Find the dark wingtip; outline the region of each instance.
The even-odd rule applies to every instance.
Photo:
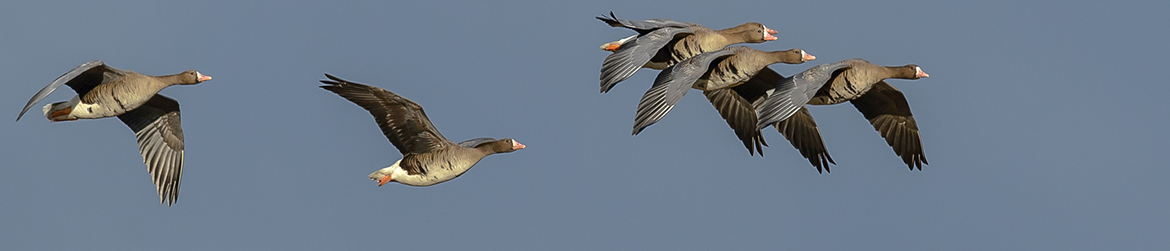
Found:
[[[825,155],[817,156],[806,157],[813,166],[817,168],[818,173],[831,173],[830,163],[834,164],[836,163],[831,160],[826,151]]]
[[[611,90],[615,85],[616,87],[616,83],[611,83],[609,84],[605,83],[601,83],[600,88],[600,93],[606,93]]]
[[[819,163],[815,163],[814,165],[817,169],[819,174],[831,173],[831,171],[830,167],[827,162],[821,161]]]
[[[758,134],[753,138],[757,139],[754,142],[754,150],[753,148],[753,144],[750,143],[752,142],[744,142],[745,147],[746,147],[749,152],[750,155],[754,156],[755,153],[759,153],[759,154],[762,158],[764,155],[762,148],[767,145],[764,141],[762,137],[761,138]]]
[[[618,22],[612,11],[610,11],[610,17],[600,16],[596,17],[597,19],[607,23],[608,25],[609,23],[612,27],[613,23],[614,23]]]
[[[921,171],[924,164],[929,165],[928,161],[926,160],[925,156],[919,155],[918,158],[906,163],[911,171],[914,171],[916,167],[918,171]]]
[[[349,82],[335,76],[325,73],[324,75],[331,80],[320,80],[318,81],[324,84],[328,84],[325,86],[318,86],[320,87],[329,90],[332,88],[336,88],[344,83]]]
[[[335,81],[342,82],[349,82],[347,81],[346,81],[330,74],[326,73],[324,73],[325,76],[330,79]]]
[[[764,156],[763,149],[762,151],[763,146],[768,146],[768,145],[762,136],[762,133],[757,133],[758,139],[756,147],[757,147],[757,150],[762,158]]]

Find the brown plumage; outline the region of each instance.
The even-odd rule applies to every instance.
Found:
[[[487,155],[510,152],[526,147],[512,139],[477,138],[456,144],[443,137],[430,121],[420,105],[412,101],[387,90],[348,81],[326,74],[330,80],[321,80],[325,85],[319,87],[335,93],[367,110],[374,118],[385,136],[403,155],[402,159],[390,166],[372,173],[369,178],[379,181],[379,186],[391,181],[416,186],[427,186],[437,184],[457,177],[468,170]]]
[[[917,168],[921,170],[922,164],[929,164],[924,154],[919,131],[908,104],[903,94],[898,90],[884,81],[880,81],[872,86],[870,90],[863,95],[850,101],[874,127],[893,149],[896,154],[912,169]]]
[[[63,85],[71,87],[78,95],[75,100],[54,103],[46,106],[44,110],[46,117],[53,121],[60,121],[82,119],[92,119],[116,116],[132,110],[145,103],[161,90],[166,87],[174,85],[186,85],[197,84],[212,78],[193,70],[188,70],[178,74],[161,76],[151,76],[114,68],[106,65],[101,61],[95,60],[77,67],[56,79],[33,96],[19,114],[17,120],[31,107]]]
[[[849,59],[841,61],[849,64],[849,68],[835,72],[830,80],[821,87],[808,103],[815,105],[827,105],[840,103],[858,98],[880,82],[887,78],[910,79],[916,79],[929,75],[917,76],[921,71],[917,65],[909,65],[893,67],[876,65],[861,59]]]
[[[760,23],[750,22],[735,27],[719,30],[713,30],[694,23],[683,23],[667,19],[654,19],[642,21],[623,20],[613,17],[611,12],[611,17],[597,17],[613,27],[623,27],[636,30],[639,34],[603,45],[602,49],[614,52],[603,61],[600,78],[601,92],[605,93],[618,83],[632,76],[641,68],[664,69],[681,61],[705,52],[720,50],[727,46],[740,43],[759,43],[776,39],[772,34],[778,33]]]
[[[773,63],[799,64],[812,60],[816,57],[800,49],[767,52],[751,49],[747,49],[717,63],[707,76],[708,80],[703,83],[696,83],[696,89],[704,90],[704,95],[724,119],[751,154],[756,151],[763,156],[762,147],[767,145],[760,131],[755,125],[758,120],[753,103],[744,97],[736,94],[732,88],[739,86],[756,78],[770,79],[780,75],[766,67]]]
[[[880,66],[861,59],[848,59],[839,63],[848,63],[848,67],[833,72],[820,86],[806,103],[813,105],[830,105],[849,101],[863,114],[909,168],[921,170],[923,164],[929,164],[924,154],[919,132],[907,101],[901,92],[883,80],[891,78],[904,79],[916,79],[930,77],[916,65],[892,66]],[[803,106],[798,112],[785,120],[773,124],[819,171],[824,164],[824,170],[829,170],[825,162],[833,163],[826,150],[814,120]],[[755,95],[753,92],[745,95]]]
[[[787,119],[776,124],[776,128],[813,166],[817,168],[818,172],[827,171],[829,162],[835,164],[825,147],[815,123],[807,109],[802,107],[798,112]],[[744,84],[731,88],[736,96],[741,98],[752,107],[751,118],[745,118],[733,120],[725,118],[730,126],[738,133],[742,131],[751,131],[761,135],[756,127],[757,120],[754,108],[760,108],[768,94],[775,88],[776,83],[786,78],[768,67],[764,67],[756,75]],[[764,137],[759,136],[758,140],[762,142]]]
[[[758,119],[753,105],[729,90],[749,81],[769,65],[776,63],[799,64],[816,58],[800,49],[766,52],[743,46],[734,46],[720,50],[701,54],[683,61],[661,72],[655,81],[655,85],[648,90],[639,103],[635,119],[635,134],[661,119],[681,98],[689,88],[703,90],[706,97],[729,125],[751,154],[762,153],[762,146],[767,145],[760,132],[755,126]]]
[[[179,105],[177,101],[156,93],[169,86],[197,84],[212,78],[190,69],[178,74],[162,76],[151,76],[114,68],[106,65],[101,61],[95,60],[81,65],[64,74],[42,89],[30,99],[17,118],[18,121],[27,110],[64,84],[70,87],[79,94],[70,100],[46,105],[43,109],[45,116],[51,121],[68,121],[80,119],[94,119],[115,116],[134,131],[143,161],[147,167],[160,198],[160,203],[171,205],[176,202],[182,175],[184,152],[184,139],[181,123]]]
[[[774,40],[770,35],[776,33],[762,24],[755,22],[748,22],[737,26],[719,30],[715,30],[693,23],[688,23],[693,34],[677,37],[665,46],[670,50],[661,50],[647,63],[648,68],[660,70],[702,53],[719,50],[731,45],[743,43],[759,43]]]

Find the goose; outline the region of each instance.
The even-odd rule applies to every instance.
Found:
[[[324,85],[320,87],[354,103],[368,111],[374,118],[384,134],[403,156],[393,164],[369,174],[369,178],[378,182],[378,187],[392,181],[411,186],[430,186],[450,180],[462,175],[486,156],[498,153],[508,153],[527,147],[511,138],[498,139],[488,138],[478,138],[465,141],[456,144],[442,136],[430,121],[420,105],[406,98],[384,89],[344,80],[329,74],[324,74],[330,80],[320,80]]]
[[[181,126],[179,104],[175,100],[157,93],[168,86],[177,85],[192,85],[213,79],[197,71],[189,70],[178,74],[162,76],[151,76],[111,67],[98,59],[83,64],[62,75],[36,93],[28,102],[17,117],[17,122],[34,105],[42,100],[62,85],[71,87],[77,94],[71,100],[45,105],[42,110],[46,118],[53,122],[103,118],[115,116],[134,131],[142,155],[162,204],[170,206],[176,202],[181,179],[184,154],[184,139]]]
[[[758,109],[760,119],[757,127],[761,129],[772,124],[806,157],[828,156],[815,123],[804,105],[831,105],[848,101],[854,105],[880,134],[909,168],[921,170],[923,164],[929,164],[924,154],[919,131],[908,104],[903,94],[884,80],[892,78],[911,80],[930,77],[919,66],[912,64],[901,66],[879,66],[862,59],[849,59],[834,63],[819,65],[778,82],[773,92],[765,99]]]
[[[633,134],[636,135],[665,116],[686,93],[691,88],[702,90],[714,107],[729,124],[751,154],[758,152],[762,155],[762,145],[766,145],[761,135],[760,130],[754,127],[756,123],[756,112],[752,105],[736,95],[730,88],[743,84],[753,78],[760,71],[773,63],[800,64],[817,58],[800,49],[766,52],[743,46],[733,46],[719,50],[705,53],[682,61],[660,72],[655,80],[654,84],[644,95],[640,101],[636,113]]]
[[[704,52],[715,51],[730,45],[742,43],[760,43],[777,39],[773,34],[779,33],[757,22],[748,22],[735,27],[719,30],[713,30],[694,23],[684,23],[664,18],[639,21],[617,19],[610,11],[610,17],[596,17],[613,27],[621,27],[635,30],[638,34],[602,45],[602,50],[613,51],[603,62],[600,79],[602,93],[606,93],[618,83],[632,76],[641,68],[664,69],[678,62]]]

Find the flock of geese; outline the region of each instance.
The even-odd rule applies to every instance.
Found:
[[[863,114],[911,170],[928,163],[923,153],[919,132],[904,95],[897,89],[885,82],[888,78],[915,79],[930,77],[918,65],[879,66],[862,59],[847,59],[834,63],[818,65],[787,78],[767,67],[774,63],[800,64],[817,58],[800,49],[767,52],[733,44],[773,41],[777,32],[759,23],[751,22],[727,29],[713,30],[694,23],[685,23],[663,18],[638,21],[618,19],[611,12],[609,17],[596,17],[611,26],[632,29],[638,34],[601,45],[601,49],[614,52],[603,60],[600,78],[601,92],[606,93],[618,83],[630,77],[642,67],[661,70],[638,104],[633,131],[635,135],[662,119],[691,88],[701,90],[751,154],[763,154],[762,147],[767,145],[760,130],[772,125],[819,171],[829,172],[829,163],[836,164],[827,151],[815,122],[805,105],[831,105],[849,101]]]
[[[662,18],[638,21],[618,19],[611,12],[609,17],[596,17],[611,26],[633,29],[637,34],[600,46],[611,53],[602,64],[600,80],[602,94],[643,68],[662,70],[639,103],[633,131],[635,135],[664,117],[690,88],[701,89],[752,155],[761,152],[765,142],[760,131],[771,124],[818,170],[829,171],[828,163],[835,164],[826,149],[813,119],[804,105],[829,105],[849,101],[869,120],[894,150],[912,170],[926,164],[917,127],[902,93],[883,81],[888,78],[915,79],[929,77],[916,65],[892,67],[875,65],[859,58],[815,66],[787,79],[767,66],[776,63],[800,64],[817,58],[800,49],[766,52],[743,46],[727,46],[743,43],[759,43],[776,40],[776,32],[759,23],[752,22],[722,30],[713,30],[699,25]],[[17,121],[32,107],[64,84],[78,93],[72,99],[43,106],[42,113],[52,122],[117,117],[134,131],[142,155],[162,204],[171,205],[176,202],[182,175],[184,148],[179,102],[157,93],[171,85],[195,85],[213,78],[193,70],[172,75],[152,76],[115,68],[96,60],[80,65],[62,75],[36,93],[18,114]],[[369,112],[384,134],[403,156],[400,160],[369,175],[380,186],[392,181],[413,186],[429,186],[459,177],[487,155],[523,150],[526,146],[513,139],[476,138],[456,143],[445,138],[430,121],[419,104],[392,92],[325,74],[320,87],[356,104]]]

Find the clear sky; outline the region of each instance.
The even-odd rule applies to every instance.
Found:
[[[1170,3],[1155,1],[654,1],[576,1],[486,2],[406,1],[376,3],[221,1],[126,2],[0,1],[0,65],[5,91],[0,92],[0,146],[0,250],[941,250],[1170,250],[1170,167],[1170,151],[1165,73]],[[763,50],[803,49],[819,58],[803,65],[774,65],[785,76],[818,64],[859,57],[881,65],[919,64],[931,78],[889,81],[906,94],[920,129],[929,164],[921,172],[909,170],[854,107],[848,104],[810,107],[836,165],[831,174],[819,174],[775,130],[767,129],[765,157],[751,156],[698,91],[691,91],[668,116],[639,135],[630,136],[636,104],[657,73],[645,69],[605,94],[597,93],[603,43],[634,34],[593,19],[610,11],[625,19],[671,18],[719,29],[754,20],[780,32],[779,40],[751,46]],[[215,78],[199,85],[170,87],[161,92],[181,102],[186,149],[182,191],[174,207],[160,205],[130,130],[115,118],[50,124],[38,114],[43,104],[70,99],[73,91],[62,87],[18,122],[11,122],[30,96],[69,69],[96,58],[118,68],[159,76],[194,69]],[[325,73],[384,88],[419,102],[442,133],[454,142],[477,137],[515,138],[529,148],[488,157],[462,177],[433,187],[377,186],[365,176],[401,158],[365,110],[316,86]]]

